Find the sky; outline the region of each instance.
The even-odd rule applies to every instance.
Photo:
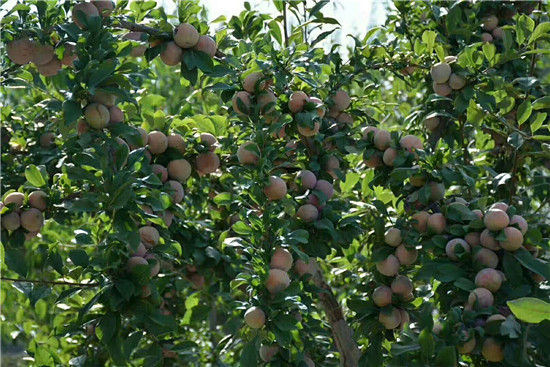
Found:
[[[345,35],[352,34],[361,37],[365,35],[368,29],[384,23],[386,19],[385,9],[386,3],[390,0],[333,0],[322,9],[323,14],[327,17],[332,17],[337,19],[341,25],[341,29],[333,34],[332,40],[344,45],[348,46],[352,44],[351,39]],[[201,0],[200,3],[205,5],[207,9],[209,21],[216,19],[221,15],[225,15],[227,19],[234,15],[239,14],[244,8],[244,0]],[[272,0],[248,0],[253,8],[261,12],[265,12],[275,14],[277,13]],[[156,0],[159,6],[163,6],[168,14],[175,12],[176,6],[176,0]],[[7,0],[0,8],[0,17],[4,14],[6,9],[11,9],[18,0]],[[313,0],[307,0],[309,4],[313,4]]]

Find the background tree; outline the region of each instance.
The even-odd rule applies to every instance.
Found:
[[[2,255],[3,343],[24,346],[33,365],[121,365],[424,366],[474,365],[529,366],[549,364],[549,192],[548,141],[549,33],[548,4],[543,2],[393,2],[386,25],[371,29],[348,50],[336,44],[327,50],[321,47],[340,23],[322,13],[328,2],[274,2],[278,14],[261,14],[246,3],[240,15],[207,24],[201,2],[179,1],[175,17],[153,2],[103,2],[36,1],[16,4],[3,19],[2,95]]]

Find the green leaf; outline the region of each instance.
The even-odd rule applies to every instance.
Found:
[[[535,323],[537,324],[545,320],[550,320],[550,304],[540,299],[526,297],[506,302],[510,309],[515,316],[522,321],[529,323]]]
[[[522,45],[526,38],[530,35],[534,28],[535,24],[534,20],[523,13],[517,20],[516,31],[516,38],[518,45]]]
[[[529,100],[525,100],[518,108],[517,115],[517,121],[519,125],[523,124],[530,116],[532,112],[532,108],[531,104]]]
[[[71,125],[75,123],[82,115],[82,111],[81,107],[79,103],[73,100],[65,100],[62,105],[63,113],[64,111],[65,124],[67,125]]]
[[[38,167],[32,164],[25,169],[25,178],[34,186],[39,188],[45,186],[46,182],[43,177],[41,172],[38,168]]]
[[[433,31],[427,30],[423,32],[422,36],[422,40],[426,45],[429,53],[431,54],[433,50],[437,36],[437,34]]]
[[[273,320],[274,323],[280,330],[285,331],[289,331],[297,329],[297,325],[296,327],[297,322],[296,318],[294,316],[281,314]]]
[[[240,365],[243,367],[256,367],[257,365],[257,357],[258,353],[256,349],[255,342],[256,338],[250,342],[246,344],[243,348],[241,352],[241,355],[239,359]]]
[[[534,30],[529,39],[528,44],[531,44],[535,42],[540,38],[544,36],[550,36],[550,22],[543,22],[545,23],[540,23]]]
[[[341,181],[340,184],[341,191],[342,193],[346,193],[352,190],[359,181],[360,179],[360,173],[350,172],[346,174],[346,178],[345,181]]]
[[[23,250],[17,249],[5,249],[5,263],[9,269],[24,277],[27,275],[28,270]]]
[[[545,96],[535,100],[532,105],[532,108],[535,110],[545,109],[550,108],[550,96]]]
[[[86,267],[89,263],[89,258],[87,253],[83,250],[78,249],[76,250],[71,250],[69,253],[69,257],[73,263],[74,265],[79,266]]]
[[[457,358],[456,354],[457,354],[454,346],[446,346],[448,347],[441,348],[438,352],[435,361],[437,366],[445,367],[452,366],[456,366],[457,364]]]
[[[424,329],[423,329],[419,335],[419,343],[421,347],[421,351],[424,356],[428,357],[432,355],[433,355],[435,349],[435,345],[433,337],[432,332],[430,329],[426,328]]]
[[[535,116],[533,121],[531,122],[530,127],[533,134],[538,130],[540,129],[544,121],[546,121],[547,113],[543,112],[545,113],[537,113]]]

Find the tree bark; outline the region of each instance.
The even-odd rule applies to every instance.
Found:
[[[320,301],[324,308],[331,326],[332,334],[337,348],[340,354],[340,365],[344,367],[357,367],[361,353],[357,344],[353,337],[353,331],[346,321],[342,309],[331,288],[325,281],[317,262],[314,263],[315,271],[313,278],[313,283],[324,290],[319,295]]]

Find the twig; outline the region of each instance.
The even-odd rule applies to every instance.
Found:
[[[59,285],[68,285],[72,286],[89,287],[97,287],[101,285],[97,283],[79,283],[60,281],[50,281],[40,280],[22,279],[18,279],[6,277],[1,277],[0,280],[4,281],[19,282],[25,282],[42,284]]]
[[[287,14],[286,3],[287,2],[283,1],[283,25],[284,37],[284,41],[285,47],[288,47],[288,43],[289,39],[288,40],[287,21]]]

